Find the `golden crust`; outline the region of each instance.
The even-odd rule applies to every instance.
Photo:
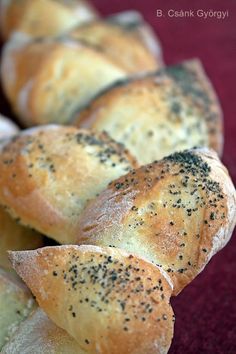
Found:
[[[10,258],[14,267],[31,289],[41,307],[54,322],[74,337],[82,348],[90,353],[119,354],[167,353],[173,336],[173,313],[169,301],[172,289],[165,275],[159,268],[144,260],[117,249],[88,246],[62,246],[58,247],[48,247],[34,251],[16,252],[10,252]]]
[[[42,233],[53,238],[62,243],[73,243],[75,239],[75,234],[77,227],[77,220],[79,215],[89,199],[93,198],[105,188],[109,182],[117,178],[136,166],[136,162],[124,147],[108,137],[106,133],[95,133],[70,127],[52,125],[26,130],[5,145],[0,156],[0,204],[7,207],[12,216],[19,219],[22,225],[29,226]]]
[[[225,246],[231,235],[236,222],[236,192],[226,169],[221,163],[213,151],[200,149],[176,153],[160,161],[141,167],[114,181],[95,200],[90,202],[82,213],[78,222],[79,226],[77,233],[78,237],[78,244],[89,244],[118,247],[137,254],[161,266],[171,277],[174,284],[174,294],[177,294],[198,275],[215,253]]]
[[[96,48],[78,42],[71,39],[45,40],[30,41],[26,38],[21,36],[15,36],[4,46],[1,69],[1,74],[4,91],[10,102],[14,110],[21,120],[24,125],[29,126],[40,124],[45,124],[50,122],[65,123],[70,119],[75,110],[83,105],[100,90],[117,80],[126,77],[127,73],[123,69],[116,65],[105,55]]]
[[[138,36],[137,32],[128,29],[112,22],[98,20],[88,23],[87,23],[74,29],[69,33],[69,37],[89,44],[98,48],[115,64],[130,74],[154,70],[162,66],[162,61],[157,59]]]
[[[33,299],[31,294],[27,288],[22,282],[0,268],[0,350],[6,342],[8,338],[14,331],[21,321],[23,321],[29,314],[35,306]]]
[[[78,343],[63,330],[55,325],[47,316],[42,310],[38,308],[21,324],[9,341],[4,347],[1,352],[1,354],[30,354],[28,353],[41,354],[43,353],[48,354],[86,354],[86,352],[79,348]]]
[[[11,0],[0,0],[0,28],[1,34],[4,39],[8,39],[13,32],[16,31],[24,33],[32,37],[45,37],[55,36],[68,30],[74,26],[97,17],[97,13],[88,1],[82,0],[72,0],[68,1],[64,0],[23,0],[19,1]]]
[[[0,266],[10,269],[11,267],[10,263],[8,259],[7,251],[12,250],[24,250],[35,249],[43,246],[43,239],[41,235],[35,231],[24,227],[18,224],[17,221],[13,220],[10,216],[4,209],[0,207]]]
[[[141,164],[149,163],[175,152],[196,146],[206,146],[214,149],[220,154],[222,150],[222,113],[219,103],[212,87],[205,74],[200,62],[195,59],[145,76],[140,76],[135,79],[123,81],[108,88],[92,100],[88,106],[77,114],[74,121],[75,126],[94,129],[99,131],[105,130],[118,141],[124,142],[129,149]]]

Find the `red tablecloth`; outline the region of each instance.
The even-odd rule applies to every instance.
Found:
[[[222,103],[225,119],[225,146],[223,159],[229,170],[232,177],[236,182],[236,100],[235,96],[236,50],[236,0],[200,0],[196,1],[184,0],[111,0],[94,0],[93,2],[101,13],[105,15],[129,9],[136,9],[144,15],[146,19],[155,29],[163,45],[165,62],[170,64],[193,57],[199,57],[202,61],[206,70],[214,85]],[[203,273],[188,286],[178,297],[173,299],[172,302],[176,316],[175,335],[169,354],[236,354],[236,281],[235,277],[236,261],[236,240],[234,236],[225,249],[215,256]],[[196,16],[192,18],[186,18],[168,17],[167,13],[169,9],[196,10],[200,9],[209,10],[229,10],[229,16],[223,20],[213,18],[203,19]],[[9,113],[9,107],[5,106],[0,96],[0,112]],[[156,9],[162,9],[166,17],[156,18]]]

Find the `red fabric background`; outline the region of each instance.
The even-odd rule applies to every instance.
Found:
[[[136,9],[142,13],[146,19],[155,29],[163,45],[164,57],[167,64],[171,64],[188,58],[197,57],[201,59],[208,74],[213,83],[220,98],[225,118],[225,146],[223,159],[229,170],[234,182],[236,182],[236,108],[235,99],[236,47],[236,0],[200,0],[196,1],[184,0],[111,0],[94,0],[93,2],[103,16],[128,9]],[[175,335],[169,354],[236,354],[236,281],[235,277],[236,261],[236,240],[234,236],[227,246],[212,260],[203,273],[176,298],[172,299],[172,302],[176,316]],[[229,10],[229,17],[223,20],[211,19],[204,20],[199,18],[168,18],[168,16],[157,18],[156,13],[157,8],[166,13],[170,9],[182,9]],[[11,112],[0,94],[0,112],[7,114]]]

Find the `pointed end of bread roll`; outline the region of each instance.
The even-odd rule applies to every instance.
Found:
[[[37,255],[37,250],[34,250],[30,251],[8,251],[8,257],[13,267],[17,273],[28,286],[30,289],[32,286],[32,280],[33,280],[31,276],[32,273],[35,273],[36,268],[35,270]],[[32,287],[32,292],[34,293],[33,289]]]
[[[161,270],[152,263],[119,249],[107,247],[85,246],[58,246],[56,247],[47,247],[34,251],[10,252],[9,256],[15,269],[34,293],[40,306],[54,323],[65,330],[78,342],[82,349],[91,352],[114,353],[133,353],[142,354],[167,353],[173,336],[174,316],[169,301],[172,291],[168,278]]]

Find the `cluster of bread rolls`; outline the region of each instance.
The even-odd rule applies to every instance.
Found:
[[[135,26],[130,27],[122,22],[107,19],[90,22],[72,29],[68,32],[54,38],[33,38],[19,32],[4,45],[1,72],[2,82],[4,91],[14,110],[25,126],[50,123],[68,123],[75,112],[91,99],[99,91],[119,79],[125,78],[132,74],[156,69],[162,65],[162,59],[160,54],[148,45],[142,30],[144,25],[139,23]],[[154,41],[153,35],[149,30],[148,37]],[[6,73],[11,72],[11,77]]]
[[[127,12],[102,19],[88,2],[79,0],[24,0],[20,1],[0,0],[0,31],[4,44],[1,63],[1,79],[4,92],[15,114],[25,129],[21,130],[7,118],[0,117],[0,268],[0,349],[2,354],[76,354],[166,354],[173,338],[175,317],[170,302],[171,296],[177,295],[202,271],[213,255],[223,248],[230,238],[236,222],[236,192],[227,170],[219,160],[223,147],[222,111],[214,90],[200,62],[195,59],[165,68],[159,41],[150,27],[137,12]]]
[[[230,238],[236,219],[236,193],[227,171],[214,152],[206,149],[196,149],[177,152],[159,161],[134,169],[138,165],[128,152],[120,145],[101,133],[92,133],[72,127],[54,126],[44,126],[23,131],[5,144],[0,155],[1,174],[0,183],[0,202],[10,214],[26,227],[33,228],[65,244],[84,244],[84,246],[63,246],[45,247],[35,251],[12,252],[10,256],[14,268],[32,291],[40,306],[50,319],[38,310],[32,317],[39,322],[39,327],[46,323],[41,337],[40,332],[32,334],[41,340],[41,346],[47,347],[47,333],[55,333],[53,348],[58,348],[57,336],[61,337],[62,348],[73,351],[76,344],[79,353],[167,353],[173,334],[173,312],[169,303],[170,296],[178,293],[199,274],[214,254],[222,248]],[[2,352],[9,353],[22,332],[24,337],[19,349],[33,339],[25,332],[33,319],[29,318],[20,326]],[[53,323],[68,333],[61,331]]]
[[[13,32],[22,32],[33,38],[42,37],[53,37],[63,33],[77,25],[97,18],[98,14],[94,7],[89,2],[82,0],[70,0],[66,1],[62,0],[23,0],[19,1],[13,0],[0,0],[0,26],[2,38],[6,40],[11,36]]]

